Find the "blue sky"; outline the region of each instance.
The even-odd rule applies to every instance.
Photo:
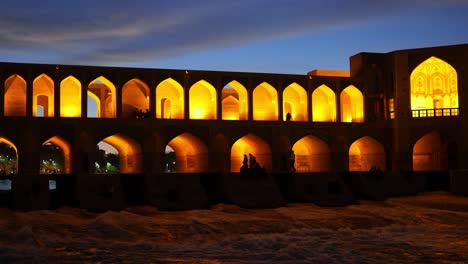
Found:
[[[247,0],[225,1],[218,0],[124,1],[63,1],[3,0],[0,6],[2,13],[0,20],[0,43],[1,61],[138,67],[263,72],[305,74],[315,68],[349,70],[349,56],[361,52],[388,52],[400,49],[468,43],[468,1],[464,0],[400,0],[386,1],[364,0],[360,1],[332,0],[325,1],[303,0]]]

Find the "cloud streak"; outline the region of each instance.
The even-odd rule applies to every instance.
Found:
[[[66,1],[7,1],[1,7],[6,16],[0,17],[0,50],[21,54],[25,52],[44,52],[55,54],[61,63],[115,65],[163,59],[211,49],[233,47],[258,41],[305,33],[311,33],[335,27],[376,20],[415,8],[435,8],[442,5],[438,1],[409,0],[405,1],[398,0],[385,3],[370,0],[354,1],[337,0],[319,1],[280,0],[276,1],[258,0],[217,1],[213,0],[197,1],[94,1],[84,0],[71,4]],[[465,5],[467,1],[445,1],[443,5]]]

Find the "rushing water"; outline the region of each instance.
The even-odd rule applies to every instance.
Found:
[[[243,209],[233,205],[218,204],[210,210],[195,210],[175,212],[166,212],[150,206],[132,207],[120,212],[92,213],[78,208],[65,208],[47,211],[16,212],[0,207],[0,263],[51,263],[90,262],[117,263],[290,263],[468,263],[468,197],[456,197],[440,191],[412,197],[393,198],[383,202],[362,201],[357,205],[335,208],[321,208],[311,204],[290,204],[286,207],[271,209]]]

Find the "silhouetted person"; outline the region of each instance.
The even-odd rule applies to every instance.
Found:
[[[291,150],[289,151],[290,159],[290,165],[289,163],[290,167],[290,171],[294,172],[296,171],[295,166],[295,154],[293,150]]]
[[[245,153],[243,157],[243,163],[242,161],[243,166],[248,167],[248,161],[249,161],[247,156]]]
[[[146,109],[145,113],[144,114],[144,118],[150,118],[150,113],[149,109]]]
[[[290,113],[288,112],[286,115],[286,121],[290,121],[292,117]]]
[[[249,154],[249,168],[255,168],[256,160],[255,156],[250,153]]]

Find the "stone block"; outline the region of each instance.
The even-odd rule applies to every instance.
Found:
[[[77,180],[77,193],[79,205],[82,208],[97,212],[101,212],[109,210],[123,210],[126,206],[124,199],[123,191],[120,174],[96,174],[94,175],[78,175]]]
[[[50,208],[50,201],[49,180],[48,175],[31,175],[29,176],[17,175],[12,177],[12,187],[14,203],[14,208],[20,210],[42,210]]]
[[[468,170],[457,170],[455,171],[450,171],[450,192],[454,194],[459,195],[468,196]]]

